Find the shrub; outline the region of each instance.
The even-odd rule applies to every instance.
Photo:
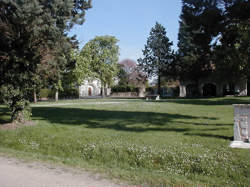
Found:
[[[39,99],[40,98],[44,98],[53,99],[55,96],[55,90],[51,89],[41,89],[39,93],[38,94]]]
[[[52,89],[41,89],[39,95],[40,98],[51,98],[52,94]]]
[[[78,98],[79,96],[79,90],[76,88],[64,88],[64,90],[60,92],[59,93],[59,98],[65,99],[68,98]]]
[[[79,96],[79,92],[77,88],[65,88],[61,91],[59,91],[59,98],[61,99],[74,98],[78,98]],[[52,99],[56,96],[55,95],[56,90],[52,89],[41,89],[39,95],[38,93],[40,99],[41,98],[47,98]]]

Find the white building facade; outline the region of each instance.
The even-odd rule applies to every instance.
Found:
[[[101,85],[101,81],[97,79],[93,80],[85,80],[81,86],[79,86],[79,96],[80,98],[87,97],[92,97],[101,96],[101,92],[102,88]],[[109,96],[111,92],[111,89],[110,88],[106,88],[105,90],[104,88],[105,96]]]

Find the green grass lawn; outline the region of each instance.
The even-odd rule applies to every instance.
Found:
[[[113,99],[95,100],[67,101],[68,105],[50,106],[46,103],[40,103],[32,105],[32,119],[38,123],[34,127],[24,127],[14,130],[0,130],[0,152],[13,152],[18,155],[32,155],[37,158],[89,169],[105,173],[109,176],[119,178],[137,184],[148,184],[154,186],[176,185],[181,186],[203,185],[220,186],[250,186],[250,150],[234,149],[228,147],[233,138],[233,103],[249,103],[250,97],[228,97],[226,98],[200,99],[170,99],[158,101],[130,100],[117,100]],[[9,112],[4,106],[0,106],[0,123],[6,123],[9,119]]]

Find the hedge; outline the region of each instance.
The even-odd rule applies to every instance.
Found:
[[[130,86],[122,86],[118,85],[113,87],[112,86],[111,91],[112,93],[121,92],[138,92],[139,90],[139,88],[138,87]]]
[[[59,93],[59,98],[65,99],[66,98],[78,98],[79,96],[79,90],[75,88],[64,88],[64,90],[60,92]]]
[[[52,89],[41,89],[39,94],[38,94],[40,98],[53,98],[55,91],[54,93]]]
[[[63,91],[59,91],[59,99],[76,98],[80,97],[79,96],[79,92],[78,89],[74,88],[64,88],[64,90]],[[38,95],[39,95],[39,98],[44,98],[53,99],[55,96],[55,90],[53,89],[41,89]]]

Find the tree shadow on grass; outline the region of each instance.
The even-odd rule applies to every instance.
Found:
[[[212,124],[204,123],[190,122],[184,121],[186,122],[177,122],[180,123],[187,124],[199,126],[212,126],[210,125],[215,126],[220,126],[218,127],[227,126],[232,127],[233,125],[233,123],[215,123],[217,124],[213,123]]]
[[[229,136],[219,135],[212,134],[202,133],[184,133],[184,135],[193,136],[205,137],[210,138],[216,138],[228,140],[233,141],[234,137],[233,139],[233,136]]]
[[[7,108],[0,108],[0,125],[2,125],[6,123],[10,123],[11,119],[10,121],[10,116],[9,112]]]
[[[33,118],[40,120],[45,120],[53,124],[72,125],[82,125],[87,128],[102,128],[115,130],[120,131],[138,132],[153,131],[185,132],[192,131],[194,127],[190,127],[194,124],[190,121],[203,119],[212,123],[217,118],[201,117],[193,116],[189,115],[175,114],[164,113],[146,112],[118,111],[100,110],[76,108],[47,107],[34,107],[33,110]],[[206,125],[209,127],[213,126],[213,130],[220,130],[222,127],[215,124]],[[202,125],[202,129],[206,130],[206,126]],[[184,121],[189,120],[189,123]],[[211,128],[207,130],[211,131]]]
[[[10,119],[9,121],[7,120],[1,119],[1,114],[0,117],[0,126],[7,123],[10,123]]]
[[[201,99],[184,99],[186,98],[178,99],[171,99],[156,101],[152,101],[155,102],[165,102],[181,104],[198,105],[225,105],[242,104],[250,104],[250,101],[243,100],[243,99],[239,97],[240,98],[215,98],[209,99],[205,98]],[[152,102],[151,100],[150,102]]]
[[[82,125],[87,128],[100,128],[115,130],[120,131],[135,132],[158,131],[165,131],[181,133],[184,135],[216,138],[228,140],[232,140],[234,138],[230,136],[225,136],[224,134],[218,135],[209,134],[209,132],[228,130],[234,124],[218,124],[213,122],[218,118],[206,117],[200,116],[200,117],[188,115],[163,113],[147,112],[113,111],[75,108],[49,107],[37,107],[33,109],[33,119],[48,121],[48,122],[53,124],[70,125],[74,125],[78,126]],[[9,122],[6,117],[10,114],[7,108],[0,108],[0,125]],[[206,122],[206,124],[194,122],[203,118]]]

